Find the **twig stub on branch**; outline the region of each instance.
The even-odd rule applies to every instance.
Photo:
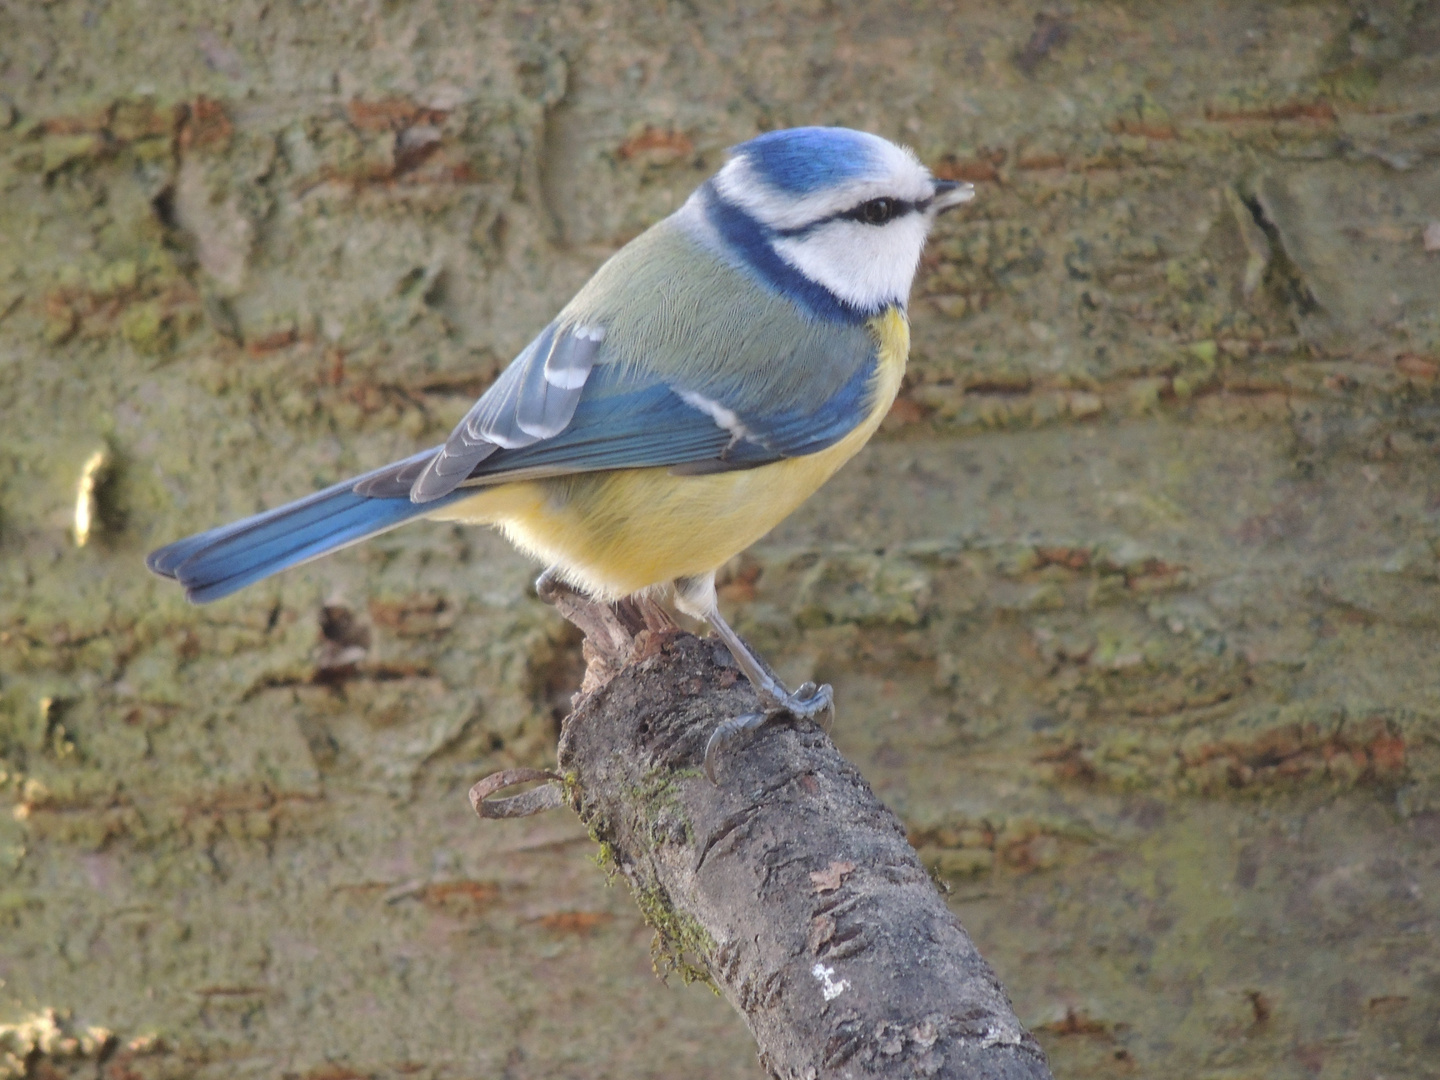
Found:
[[[709,979],[744,1016],[757,1041],[762,1064],[772,1076],[789,1078],[926,1076],[1041,1080],[1050,1076],[1042,1050],[1016,1018],[1002,986],[937,892],[894,815],[880,803],[864,779],[814,724],[770,723],[728,752],[713,786],[699,768],[707,737],[720,720],[756,708],[756,698],[721,646],[680,632],[651,604],[596,605],[562,592],[556,606],[586,633],[587,690],[563,725],[559,765],[571,780],[572,804],[627,879],[658,936],[657,945],[673,968]]]

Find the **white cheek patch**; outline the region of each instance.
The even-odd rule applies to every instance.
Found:
[[[914,211],[880,227],[847,220],[833,220],[799,237],[777,238],[773,243],[774,250],[790,265],[844,301],[869,312],[891,303],[906,304],[929,227],[929,217]]]

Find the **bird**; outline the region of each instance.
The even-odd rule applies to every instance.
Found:
[[[721,167],[670,214],[618,250],[496,378],[442,444],[255,516],[176,541],[148,555],[149,570],[180,583],[191,602],[208,603],[267,577],[419,518],[491,526],[545,565],[538,588],[570,588],[603,603],[639,594],[668,593],[678,610],[709,625],[756,690],[761,709],[717,724],[704,751],[704,767],[713,782],[721,750],[742,734],[783,715],[809,720],[833,715],[833,688],[808,683],[790,692],[732,629],[718,610],[716,571],[790,515],[872,437],[898,395],[909,351],[908,299],[927,236],[939,215],[974,198],[973,185],[935,177],[912,151],[875,134],[841,127],[799,127],[768,131],[730,148]]]

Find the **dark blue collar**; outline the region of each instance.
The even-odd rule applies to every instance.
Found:
[[[705,215],[723,242],[743,266],[765,285],[794,303],[815,318],[852,325],[862,324],[890,305],[882,305],[873,310],[866,310],[844,301],[823,285],[809,278],[787,262],[775,251],[772,241],[780,235],[740,208],[724,200],[715,189],[711,180],[702,187]]]

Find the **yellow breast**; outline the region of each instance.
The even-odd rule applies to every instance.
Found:
[[[901,383],[909,350],[909,327],[904,311],[891,307],[868,324],[876,337],[878,361],[866,417],[842,439],[823,451],[748,470],[697,476],[676,476],[665,468],[617,470],[514,483],[481,489],[473,498],[443,508],[434,518],[499,526],[519,549],[560,570],[566,579],[597,598],[613,600],[682,577],[710,573],[768,532],[813,493],[869,440],[892,405]]]

